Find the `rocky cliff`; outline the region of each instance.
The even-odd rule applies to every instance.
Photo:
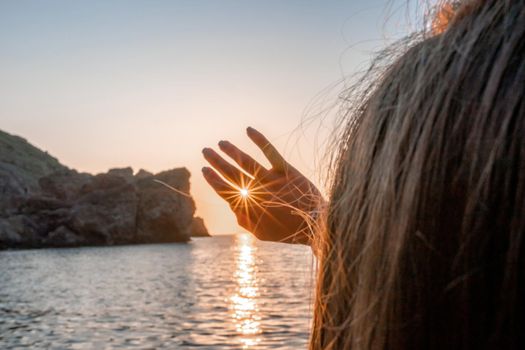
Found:
[[[210,236],[206,227],[203,219],[199,217],[195,217],[192,223],[192,237],[208,237]]]
[[[24,139],[0,131],[0,248],[55,247],[173,242],[187,242],[192,235],[208,235],[202,219],[194,218],[195,204],[190,195],[189,171],[184,168],[174,169],[155,174],[142,170],[134,174],[132,168],[112,169],[106,173],[95,175],[79,173],[60,164],[57,159],[31,145]]]

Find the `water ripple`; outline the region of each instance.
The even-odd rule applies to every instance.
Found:
[[[298,349],[307,347],[311,309],[312,280],[311,267],[313,263],[311,253],[305,247],[258,242],[248,235],[196,239],[190,245],[179,244],[94,248],[55,249],[0,252],[0,349],[28,348],[35,349],[180,349],[192,348],[213,349]]]

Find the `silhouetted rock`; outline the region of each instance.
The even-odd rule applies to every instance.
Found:
[[[192,223],[192,237],[209,237],[210,235],[204,223],[204,220],[200,217],[194,217]]]
[[[113,187],[95,187],[78,199],[74,204],[71,210],[71,217],[66,226],[83,237],[87,237],[95,244],[118,244],[131,243],[135,242],[136,220],[138,199],[135,187],[132,185],[124,183],[123,185],[117,185]],[[104,181],[104,185],[109,184]]]
[[[43,246],[62,247],[72,247],[90,244],[93,242],[87,240],[85,237],[77,233],[65,226],[61,225],[49,233],[43,240]]]
[[[135,178],[140,179],[145,178],[152,177],[154,174],[147,171],[143,169],[141,169],[135,174]]]
[[[22,229],[17,221],[18,218],[14,216],[11,216],[7,218],[0,218],[0,248],[6,248],[10,246],[16,246],[20,244],[23,240],[22,232],[23,228]]]
[[[16,175],[16,170],[12,165],[0,163],[0,216],[7,216],[17,212],[20,206],[28,195],[28,188],[26,184],[21,181]]]
[[[189,171],[184,168],[168,170],[155,175],[142,169],[134,176],[132,168],[116,168],[102,174],[92,175],[71,170],[61,164],[54,158],[30,145],[26,140],[0,132],[0,219],[0,248],[43,247],[67,247],[87,245],[101,245],[172,242],[186,242],[197,229],[202,233],[206,230],[201,219],[194,219],[195,205],[190,195]]]
[[[118,176],[124,179],[129,182],[133,182],[134,181],[134,177],[133,170],[130,166],[125,168],[114,168],[110,169],[107,173],[109,175],[113,175]]]
[[[39,189],[38,180],[42,177],[57,171],[68,169],[57,161],[58,160],[47,153],[31,145],[23,138],[6,133],[0,130],[0,169],[13,176],[16,176],[16,180],[23,189],[27,192],[31,192]]]
[[[92,175],[84,173],[79,173],[73,170],[63,170],[52,173],[39,179],[40,190],[44,195],[55,198],[65,200],[72,200],[78,197],[81,190],[85,185],[91,181]]]
[[[19,208],[23,203],[25,198],[34,192],[39,190],[38,179],[53,172],[68,169],[61,165],[57,160],[46,153],[29,144],[25,139],[0,131],[0,217],[16,214]]]
[[[187,169],[183,168],[163,172],[156,175],[139,179],[137,183],[139,196],[139,204],[137,221],[138,235],[138,239],[145,242],[151,242],[152,239],[163,242],[176,241],[188,241],[191,236],[191,227],[195,206],[193,199],[189,195],[189,178],[190,174]],[[158,233],[153,237],[150,232]]]

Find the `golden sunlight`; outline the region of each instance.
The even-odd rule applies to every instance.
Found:
[[[261,332],[260,325],[260,316],[257,301],[259,294],[258,283],[256,275],[256,264],[254,254],[256,248],[254,245],[254,238],[248,234],[241,234],[236,237],[236,260],[237,264],[236,268],[235,277],[237,284],[237,288],[235,294],[230,298],[233,321],[240,336],[241,342],[244,349],[248,349],[258,344],[261,340],[259,336]]]
[[[245,198],[249,196],[249,192],[247,188],[242,188],[241,190],[240,188],[240,193],[242,197],[246,197]]]

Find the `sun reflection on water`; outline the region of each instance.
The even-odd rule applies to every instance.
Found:
[[[236,264],[235,278],[237,283],[237,287],[234,295],[230,298],[233,321],[240,338],[243,348],[248,349],[258,344],[261,340],[259,336],[261,334],[259,309],[257,303],[259,292],[257,277],[256,275],[257,271],[254,254],[256,249],[254,245],[254,238],[248,234],[243,234],[236,237]]]

